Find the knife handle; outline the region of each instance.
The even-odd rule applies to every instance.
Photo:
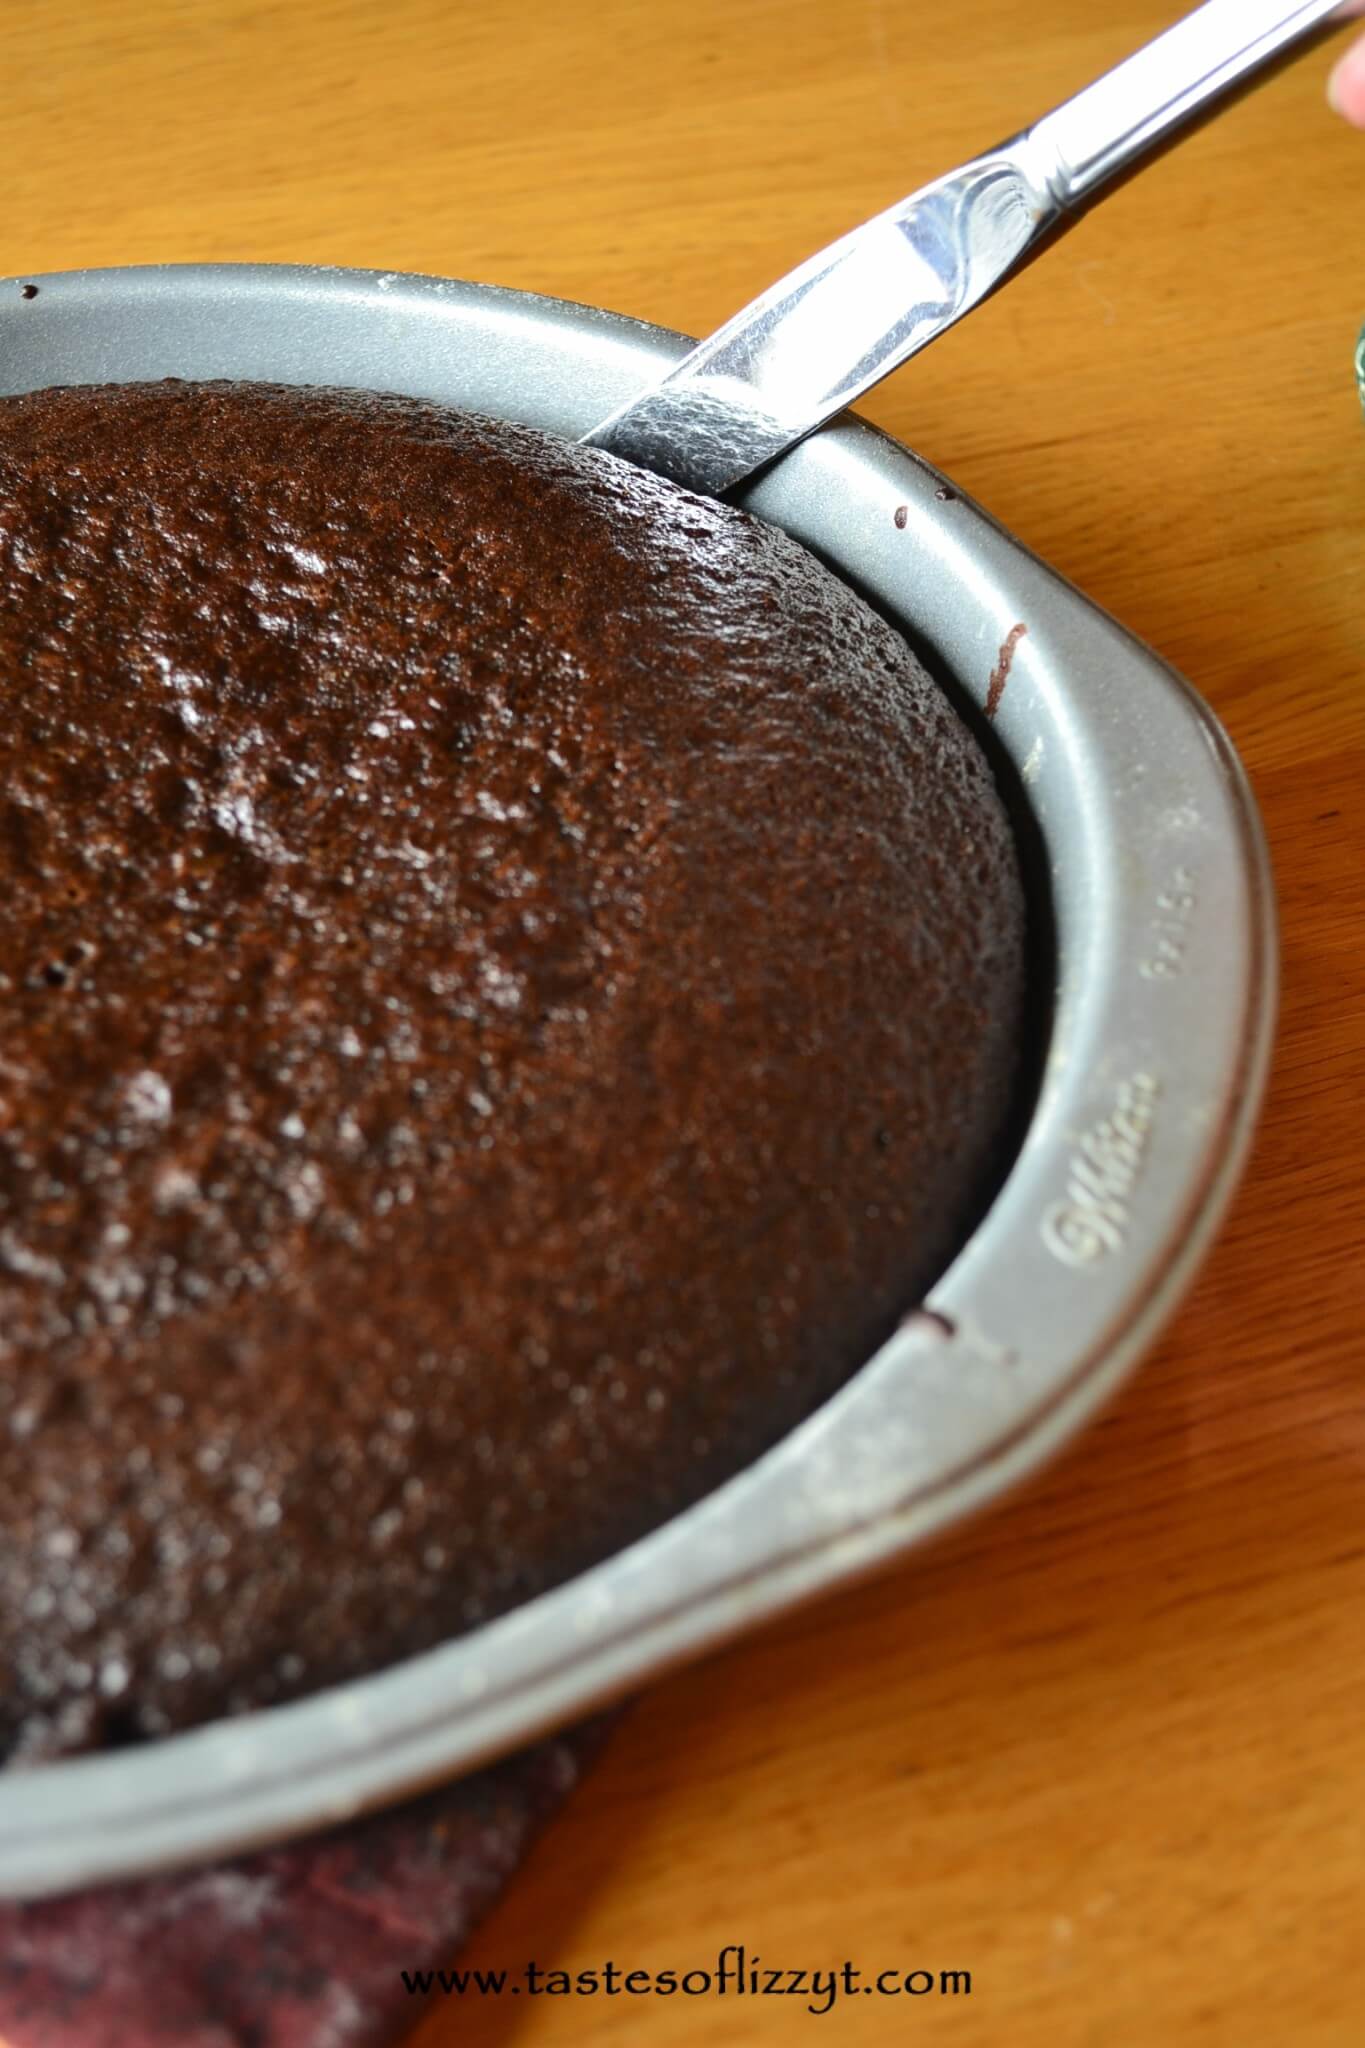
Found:
[[[1338,0],[1211,0],[1037,123],[1027,133],[1048,166],[1048,183],[1057,205],[1070,213],[1212,112],[1239,87],[1258,81],[1268,66],[1297,53],[1305,40],[1341,24],[1355,9]]]

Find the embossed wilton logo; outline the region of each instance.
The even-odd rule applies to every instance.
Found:
[[[1063,1263],[1081,1269],[1123,1249],[1131,1220],[1129,1202],[1146,1158],[1160,1092],[1160,1083],[1150,1074],[1139,1073],[1119,1086],[1114,1112],[1084,1136],[1070,1161],[1066,1196],[1047,1209],[1040,1228],[1046,1248]]]

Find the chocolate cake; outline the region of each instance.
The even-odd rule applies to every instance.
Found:
[[[149,1736],[304,1693],[440,1642],[594,1563],[714,1487],[790,1429],[864,1360],[950,1257],[996,1164],[1021,1022],[1024,909],[1010,826],[978,745],[895,632],[791,540],[739,512],[540,433],[397,398],[263,386],[170,384],[44,391],[0,403],[0,1750],[21,1760]]]

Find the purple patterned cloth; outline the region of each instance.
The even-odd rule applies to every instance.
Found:
[[[60,1899],[0,1906],[0,2042],[7,2048],[365,2048],[387,2048],[418,2023],[423,2003],[406,1992],[399,1972],[446,1965],[518,1866],[532,1838],[578,1781],[607,1730],[605,1716],[406,1805],[311,1839],[208,1868]]]

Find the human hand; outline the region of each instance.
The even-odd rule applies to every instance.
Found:
[[[1365,129],[1365,37],[1361,37],[1341,58],[1331,76],[1329,87],[1329,98],[1333,108],[1355,126]],[[1354,0],[1354,4],[1346,10],[1348,15],[1365,14],[1365,0]]]

